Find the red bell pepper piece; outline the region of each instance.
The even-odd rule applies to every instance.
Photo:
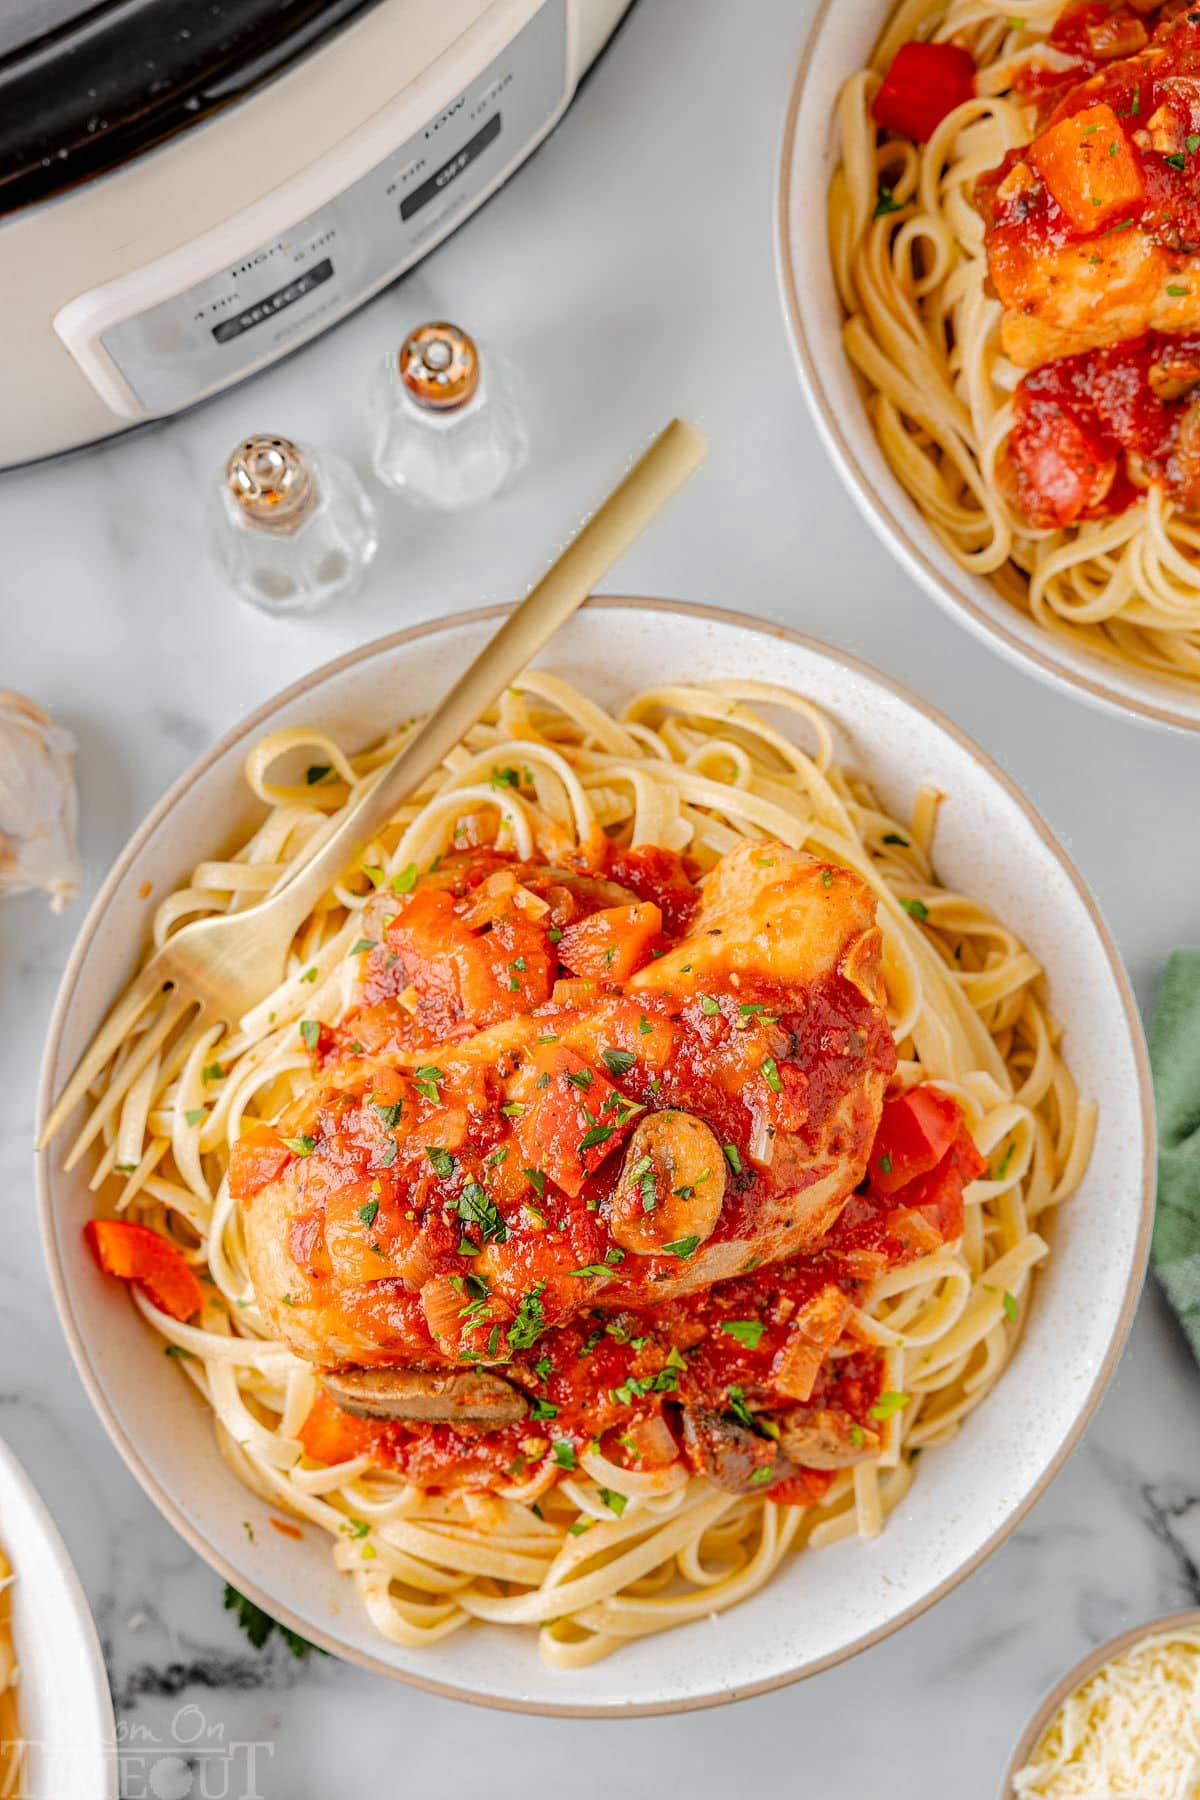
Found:
[[[917,1177],[937,1168],[963,1129],[963,1113],[955,1100],[935,1087],[923,1084],[885,1102],[877,1135],[868,1163],[871,1187],[878,1195],[891,1196]]]
[[[259,1191],[279,1176],[292,1158],[293,1154],[273,1127],[263,1123],[257,1123],[248,1127],[233,1145],[230,1161],[230,1187],[234,1198],[246,1203]]]
[[[984,1173],[987,1165],[964,1127],[960,1132],[946,1154],[933,1169],[913,1179],[896,1198],[907,1208],[919,1213],[938,1230],[944,1242],[953,1242],[962,1235],[964,1220],[963,1192],[966,1185]]]
[[[871,106],[872,116],[880,127],[925,143],[948,114],[975,94],[976,65],[968,51],[954,44],[909,41],[898,49]]]
[[[197,1277],[180,1252],[161,1234],[146,1226],[126,1220],[92,1219],[84,1227],[84,1236],[102,1272],[136,1283],[159,1310],[182,1322],[200,1310],[204,1299]]]

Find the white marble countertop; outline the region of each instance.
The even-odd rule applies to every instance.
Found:
[[[286,682],[334,654],[408,622],[520,594],[642,441],[674,411],[696,420],[713,444],[707,469],[611,577],[611,590],[687,597],[762,614],[852,649],[947,710],[1025,785],[1095,888],[1146,1004],[1170,947],[1197,937],[1200,836],[1192,826],[1200,744],[1118,721],[1050,692],[989,654],[915,590],[865,530],[818,445],[794,378],[774,282],[773,189],[783,111],[812,0],[642,0],[553,139],[490,205],[398,287],[281,368],[174,424],[68,461],[0,478],[0,683],[33,693],[79,736],[87,889],[91,892],[156,797],[219,732]],[[1200,1602],[1200,1378],[1156,1290],[1148,1289],[1117,1380],[1070,1465],[1008,1544],[933,1612],[847,1666],[731,1710],[620,1724],[545,1721],[469,1711],[319,1658],[253,1652],[222,1608],[221,1583],[158,1516],[111,1449],[81,1390],[52,1310],[34,1220],[30,1135],[36,1072],[52,996],[83,907],[58,920],[24,898],[0,907],[0,1183],[8,1221],[0,1270],[0,1426],[39,1483],[75,1555],[103,1636],[119,1718],[165,1744],[206,1726],[258,1745],[262,1796],[446,1794],[483,1781],[494,1800],[514,1800],[551,1774],[560,1800],[657,1792],[666,1780],[695,1796],[764,1792],[989,1800],[1026,1713],[1057,1672],[1102,1637],[1164,1609]],[[383,504],[383,544],[365,593],[352,607],[302,623],[271,622],[238,604],[204,562],[199,526],[202,489],[246,430],[271,429],[331,444],[362,463],[362,385],[373,358],[426,316],[451,316],[503,347],[523,371],[535,452],[522,484],[493,508],[453,521]],[[160,1774],[156,1789],[130,1763],[127,1793],[200,1793]]]

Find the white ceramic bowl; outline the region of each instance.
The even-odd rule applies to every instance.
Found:
[[[1054,637],[996,592],[988,580],[965,572],[945,549],[885,460],[867,415],[856,376],[842,345],[842,315],[830,264],[827,223],[827,190],[838,159],[833,113],[844,80],[865,66],[897,0],[821,0],[793,88],[784,130],[777,203],[777,258],[784,308],[801,380],[815,423],[838,470],[866,520],[903,567],[944,609],[990,646],[1049,683],[1099,705],[1182,729],[1200,730],[1200,687],[1127,666]]]
[[[14,1640],[20,1662],[18,1697],[20,1730],[28,1745],[20,1792],[23,1800],[116,1800],[117,1784],[114,1719],[103,1658],[87,1602],[65,1546],[44,1503],[11,1450],[0,1439],[0,1540],[16,1575],[12,1590]]]
[[[1008,1764],[997,1800],[1014,1800],[1015,1776],[1027,1765],[1044,1733],[1055,1715],[1072,1694],[1095,1674],[1105,1663],[1130,1650],[1145,1638],[1176,1632],[1200,1630],[1200,1609],[1190,1609],[1154,1619],[1124,1632],[1102,1644],[1064,1674],[1044,1698],[1028,1722]]]
[[[1151,1214],[1152,1122],[1145,1057],[1133,999],[1105,928],[1076,873],[1024,797],[970,741],[871,671],[790,632],[706,608],[630,601],[592,603],[556,639],[543,660],[607,703],[671,674],[701,679],[738,675],[784,683],[817,700],[840,728],[843,756],[870,776],[898,816],[907,816],[918,784],[931,780],[946,792],[936,852],[945,878],[981,897],[1017,928],[1050,971],[1053,1003],[1081,1089],[1101,1103],[1099,1135],[1089,1176],[1065,1213],[1027,1334],[1001,1385],[952,1446],[925,1458],[914,1491],[875,1544],[849,1543],[798,1558],[750,1603],[575,1672],[553,1674],[540,1663],[532,1636],[472,1628],[421,1654],[378,1638],[315,1532],[298,1544],[259,1528],[251,1545],[242,1524],[265,1513],[220,1459],[206,1409],[146,1332],[120,1285],[101,1278],[85,1249],[81,1229],[93,1205],[83,1168],[66,1177],[49,1155],[39,1165],[44,1242],[60,1313],[85,1383],[117,1447],[166,1516],[219,1571],[280,1619],[339,1655],[442,1692],[519,1709],[625,1715],[715,1704],[817,1671],[880,1638],[943,1594],[997,1545],[1042,1490],[1080,1433],[1120,1351],[1142,1276]],[[496,627],[495,609],[421,627],[365,647],[294,686],[222,739],[164,799],[122,854],[91,911],[63,981],[43,1069],[43,1111],[136,963],[154,905],[202,855],[233,845],[254,817],[239,780],[247,745],[267,728],[314,721],[357,746],[437,698]]]

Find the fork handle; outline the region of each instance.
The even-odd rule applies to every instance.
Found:
[[[401,805],[437,767],[550,638],[585,601],[595,586],[708,454],[706,442],[694,428],[677,418],[666,427],[457,681],[446,696],[368,790],[358,798],[316,852],[262,905],[299,926],[321,896],[339,879]]]

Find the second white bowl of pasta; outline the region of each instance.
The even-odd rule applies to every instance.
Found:
[[[1147,300],[1134,298],[1123,258],[1173,256],[1149,238],[1142,198],[1121,214],[1101,206],[1064,245],[1062,212],[1053,209],[1043,238],[1032,235],[1045,208],[1053,121],[1090,98],[1081,84],[1103,82],[1080,133],[1102,135],[1109,171],[1127,168],[1134,184],[1166,174],[1189,200],[1198,171],[1184,148],[1176,161],[1117,88],[1161,53],[1154,14],[1139,6],[1125,50],[1137,60],[1079,60],[1060,46],[1064,0],[878,0],[850,7],[826,0],[818,11],[788,107],[779,175],[777,242],[782,297],[803,387],[825,446],[868,522],[921,587],[993,649],[1065,691],[1134,716],[1190,730],[1200,729],[1200,552],[1195,493],[1179,480],[1179,425],[1190,431],[1190,388],[1163,386],[1158,363],[1191,329],[1188,276],[1165,265]],[[1113,433],[1100,389],[1117,356],[1121,382],[1136,382],[1163,435],[1163,461],[1131,452]],[[1069,391],[1086,433],[1068,421],[1071,445],[1046,440],[1045,419]],[[1092,488],[1066,493],[1083,457]]]

